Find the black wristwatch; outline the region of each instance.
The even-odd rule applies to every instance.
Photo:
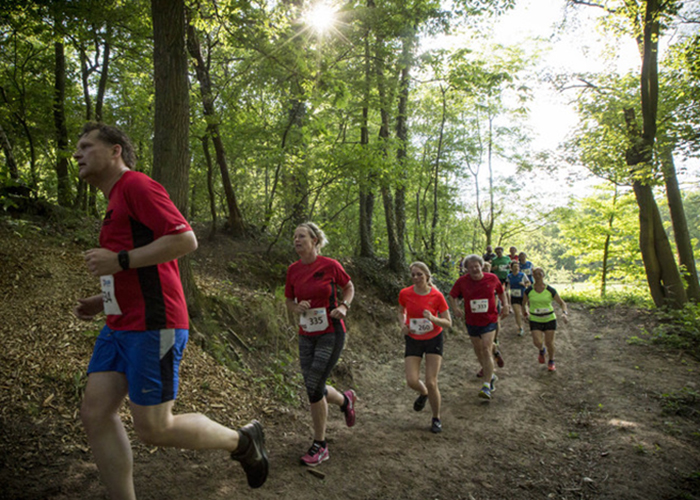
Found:
[[[119,252],[118,253],[118,260],[120,267],[124,270],[128,270],[130,266],[130,263],[129,254],[127,250],[123,250]]]

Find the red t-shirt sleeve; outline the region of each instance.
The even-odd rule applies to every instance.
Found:
[[[438,298],[438,307],[437,309],[439,313],[446,312],[449,308],[447,302],[444,296],[441,292],[437,292]]]
[[[294,273],[293,269],[295,265],[294,263],[288,267],[286,276],[285,287],[285,297],[294,301],[295,297],[293,283],[293,277]]]
[[[351,280],[350,276],[346,272],[342,266],[338,261],[332,260],[335,269],[336,279],[336,283],[342,288],[346,286]]]
[[[460,277],[455,283],[449,293],[450,296],[456,299],[462,298],[462,292],[461,288],[462,278]]]
[[[140,174],[146,179],[141,182],[129,182],[129,187],[125,191],[125,198],[130,209],[130,216],[152,230],[154,234],[154,239],[167,235],[173,235],[192,230],[189,224],[176,207],[163,186],[144,174]]]

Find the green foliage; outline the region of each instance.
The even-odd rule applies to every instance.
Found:
[[[298,367],[298,362],[294,356],[288,352],[281,352],[271,359],[269,363],[264,367],[262,375],[254,379],[262,391],[272,399],[282,402],[287,405],[299,406],[300,402],[299,393],[299,387],[303,386],[303,379]]]
[[[600,286],[603,271],[606,275],[606,282],[629,284],[636,284],[641,282],[645,277],[638,242],[638,217],[635,199],[631,193],[618,194],[618,189],[610,186],[599,186],[593,195],[574,201],[571,208],[562,219],[560,227],[564,246],[568,248],[564,255],[574,258],[576,262],[576,273],[581,277],[588,278],[591,283]]]
[[[662,393],[659,397],[661,402],[662,410],[665,414],[682,416],[691,418],[695,420],[700,420],[700,394],[694,390],[687,387],[683,387],[678,391],[674,391],[667,393]]]
[[[650,333],[650,340],[655,343],[666,345],[675,348],[685,350],[697,357],[700,357],[700,304],[688,303],[681,310],[666,309],[658,310],[657,315],[661,324]]]
[[[623,305],[632,307],[649,308],[653,306],[648,290],[642,286],[638,286],[624,285],[608,291],[604,297],[601,297],[599,291],[587,286],[574,288],[560,287],[557,290],[566,302],[579,303],[592,307],[612,307]]]

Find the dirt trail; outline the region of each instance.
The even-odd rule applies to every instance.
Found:
[[[340,389],[352,386],[359,396],[357,425],[349,430],[335,407],[331,409],[328,434],[331,459],[316,469],[325,477],[314,476],[297,462],[312,438],[307,408],[288,408],[278,403],[262,409],[249,401],[260,394],[241,393],[236,375],[200,369],[193,378],[183,366],[187,385],[178,412],[194,407],[227,424],[260,417],[265,426],[271,461],[270,478],[261,490],[249,490],[240,467],[221,452],[153,449],[134,442],[135,481],[139,499],[199,500],[240,498],[259,499],[546,499],[700,499],[700,422],[697,399],[685,414],[662,413],[662,394],[677,394],[684,388],[697,395],[700,363],[677,352],[626,343],[652,320],[646,314],[624,308],[590,310],[573,305],[570,324],[559,330],[556,374],[536,362],[537,352],[528,336],[517,338],[512,318],[508,318],[501,342],[507,365],[498,371],[500,379],[491,403],[476,398],[481,381],[474,376],[478,367],[465,332],[455,331],[447,338],[440,386],[443,397],[443,434],[431,435],[429,406],[421,414],[411,410],[416,394],[406,387],[403,373],[402,342],[390,320],[393,315],[388,306],[379,306],[380,329],[370,330],[369,319],[350,321],[348,344],[336,377]],[[85,287],[81,260],[60,247],[40,253],[28,251],[32,243],[14,242],[0,251],[0,281],[5,347],[0,356],[3,401],[0,410],[0,498],[43,500],[81,500],[106,498],[75,412],[78,403],[69,399],[59,408],[52,395],[29,392],[59,382],[70,385],[70,370],[84,370],[92,339],[80,335],[86,326],[64,318],[71,297],[43,298],[49,280],[64,279],[69,289]],[[209,395],[232,398],[216,406],[195,388],[229,376],[227,393]],[[59,363],[66,376],[35,362],[75,348],[73,364]],[[32,311],[18,311],[23,297],[34,297],[30,309],[65,322],[50,328],[30,318]],[[187,355],[200,366],[212,365],[194,344]],[[73,273],[54,268],[60,260],[71,262]],[[9,255],[13,244],[18,248],[17,255]]]
[[[136,451],[135,481],[140,499],[311,498],[339,499],[602,498],[698,498],[700,462],[697,421],[662,414],[655,395],[688,387],[697,389],[698,363],[670,354],[625,343],[635,331],[635,313],[625,310],[588,311],[573,307],[572,323],[559,334],[558,372],[552,374],[536,362],[536,351],[529,339],[506,332],[502,343],[506,359],[493,401],[485,402],[476,397],[480,381],[475,377],[476,363],[464,333],[449,337],[441,380],[444,432],[438,436],[429,433],[429,409],[419,414],[411,410],[414,393],[405,387],[400,347],[357,362],[352,370],[359,398],[357,426],[347,430],[339,413],[331,412],[329,431],[330,460],[316,469],[326,476],[320,480],[297,463],[309,443],[310,431],[307,412],[298,409],[266,420],[272,470],[266,486],[250,492],[240,471],[220,453],[161,450],[154,453]],[[102,498],[103,491],[88,455],[83,459],[64,457],[36,472],[34,487],[17,498],[70,499]],[[346,359],[354,355],[351,338]],[[606,325],[595,332],[594,325]]]

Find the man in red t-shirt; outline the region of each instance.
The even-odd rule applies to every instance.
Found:
[[[256,420],[236,431],[223,426],[200,414],[173,415],[172,408],[177,395],[179,366],[188,336],[188,316],[176,259],[197,249],[197,241],[192,229],[174,205],[163,187],[145,175],[131,170],[135,163],[135,154],[129,138],[117,128],[90,122],[83,128],[74,157],[78,163],[80,178],[100,189],[109,200],[100,235],[100,247],[87,250],[84,255],[88,271],[100,278],[102,293],[79,300],[74,312],[79,319],[90,320],[104,310],[107,317],[106,324],[98,337],[88,369],[88,378],[81,410],[81,418],[101,476],[112,498],[135,499],[132,452],[127,434],[118,412],[128,394],[135,432],[141,440],[150,445],[191,449],[224,449],[244,467],[250,487],[261,487],[267,478],[268,462],[262,426]]]
[[[503,287],[497,275],[483,272],[483,259],[477,255],[466,256],[467,266],[467,273],[456,281],[449,294],[448,299],[451,308],[457,317],[464,317],[467,329],[476,355],[482,367],[485,382],[479,394],[482,398],[491,399],[497,378],[494,374],[494,367],[492,351],[494,338],[498,324],[499,315],[495,298],[496,293],[503,304],[507,304]],[[508,307],[503,307],[500,316],[504,319],[508,314]],[[458,300],[464,300],[464,308],[460,307]]]

